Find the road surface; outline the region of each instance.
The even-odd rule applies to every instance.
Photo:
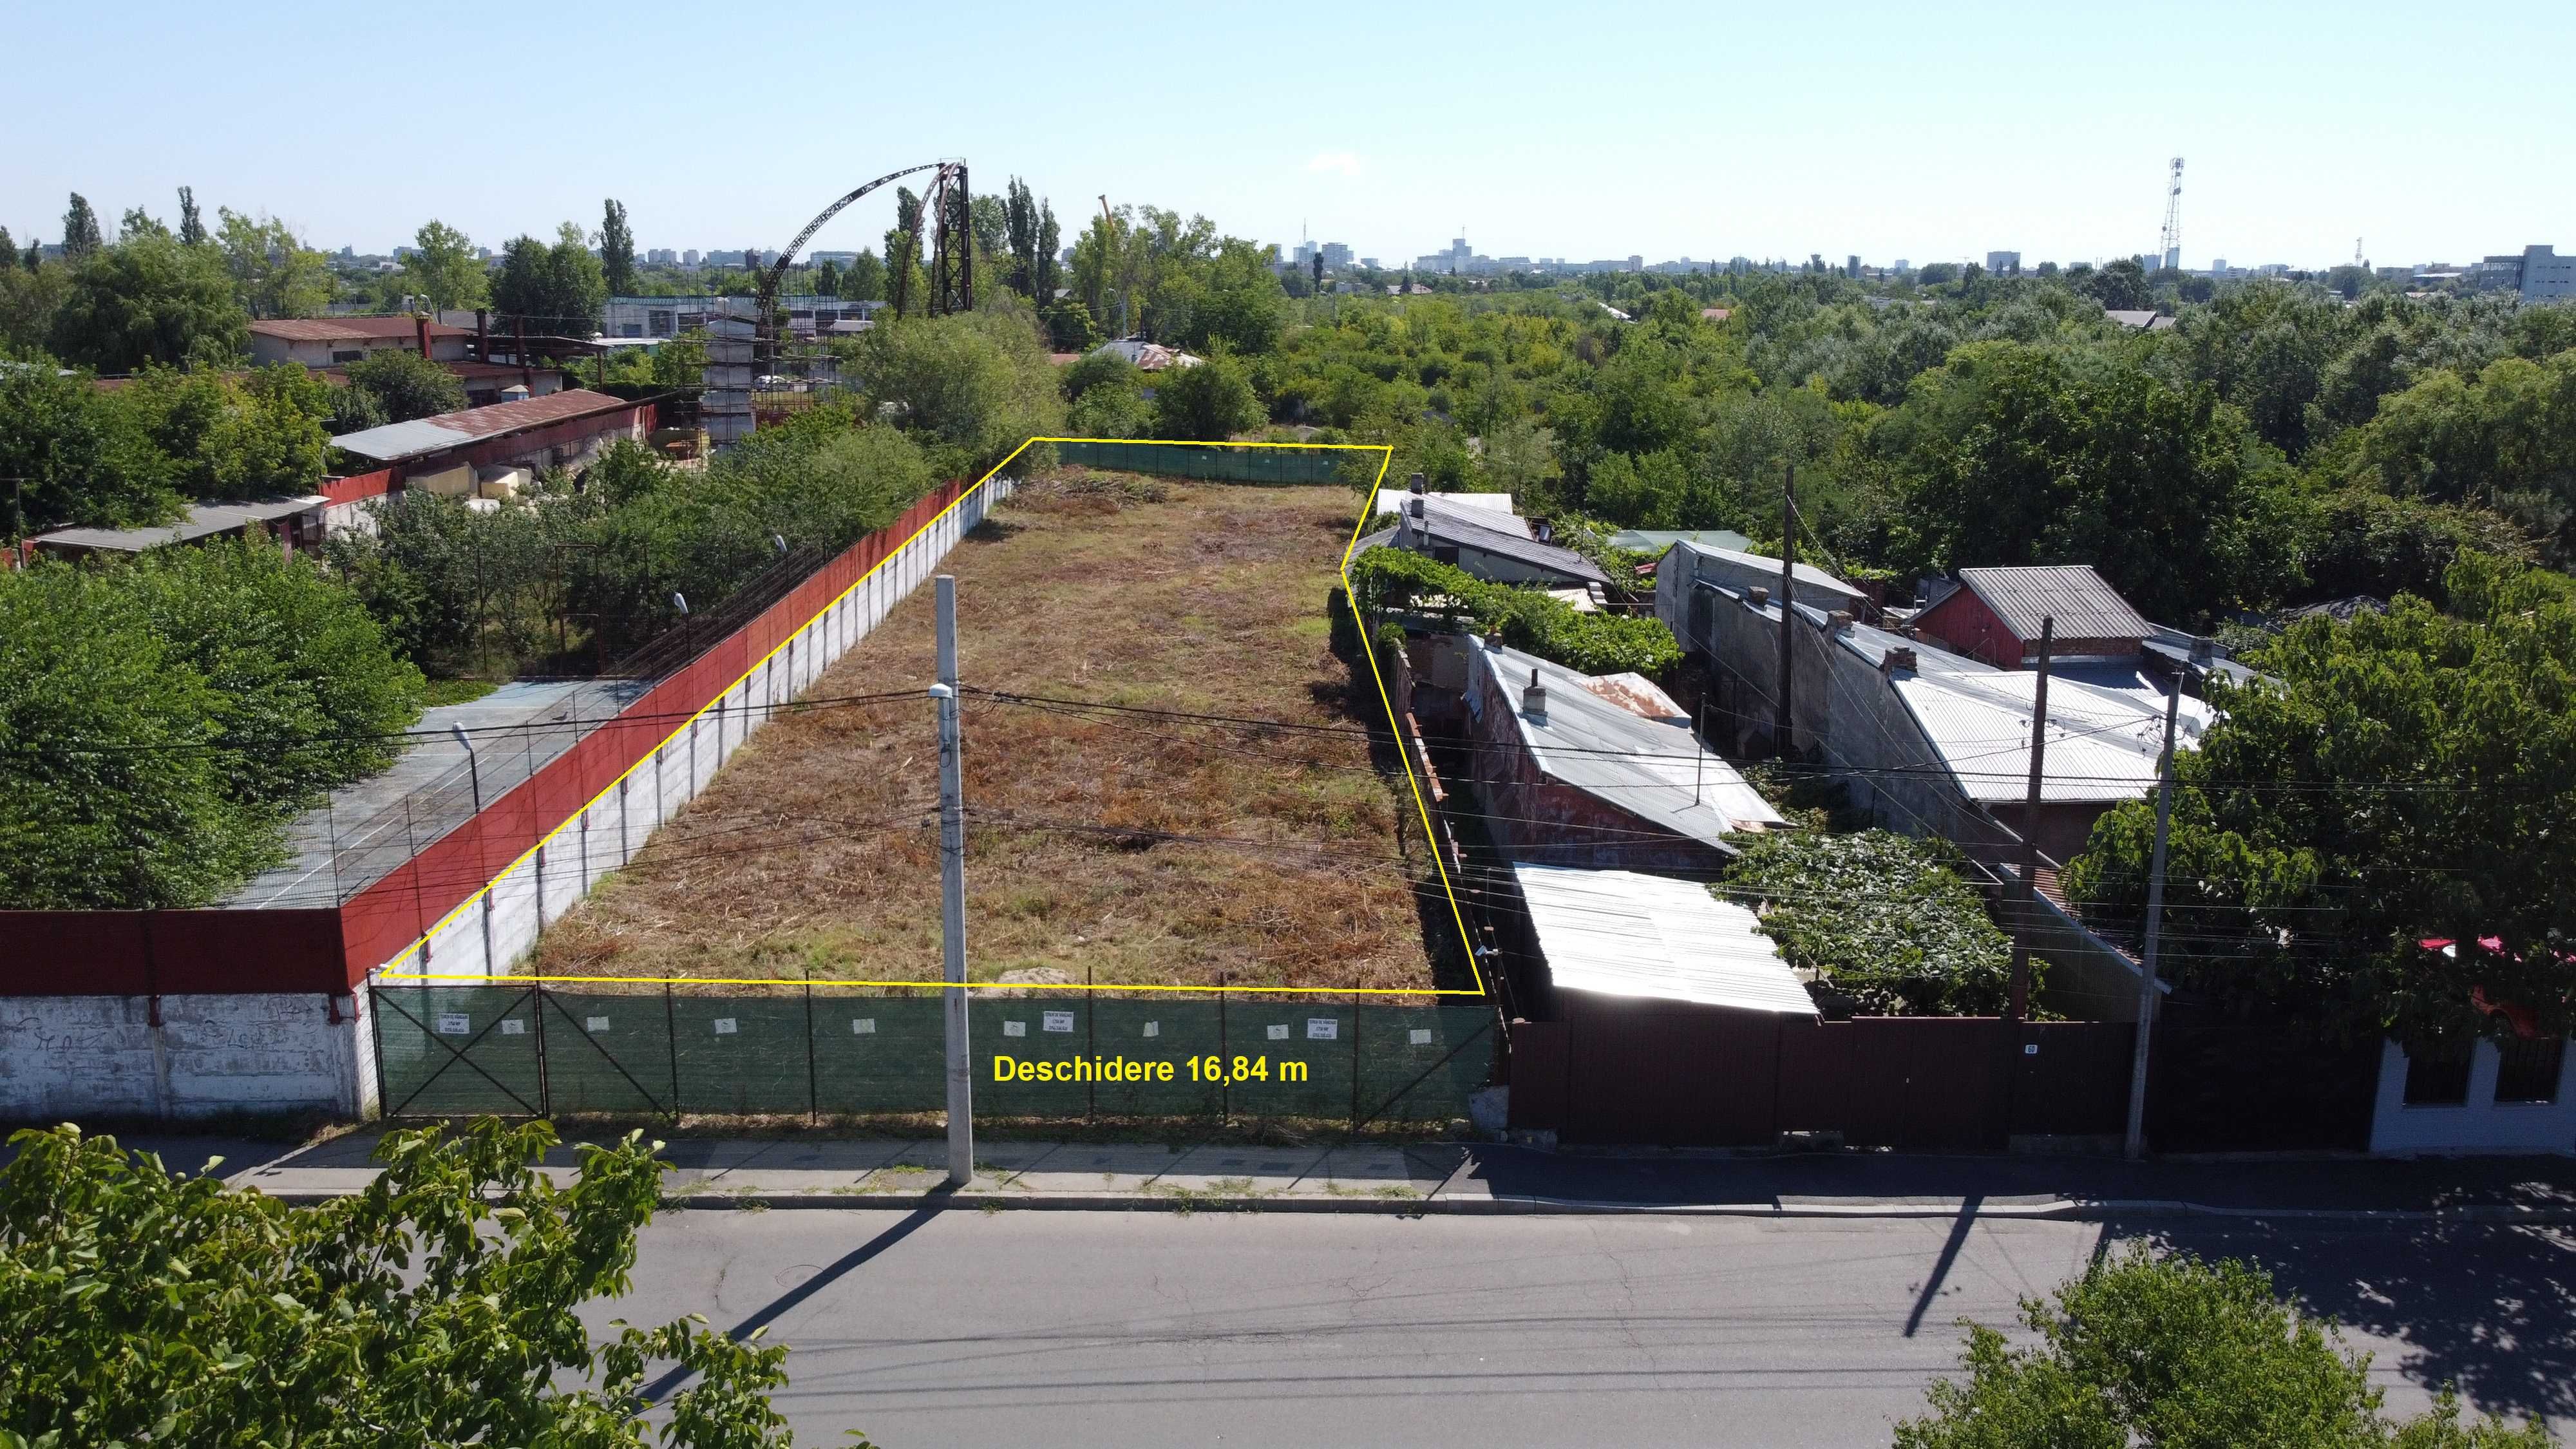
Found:
[[[1769,1219],[1659,1216],[1402,1218],[1343,1215],[778,1210],[667,1213],[644,1233],[634,1293],[611,1310],[637,1323],[699,1311],[719,1328],[769,1327],[768,1342],[790,1344],[792,1384],[777,1400],[805,1442],[830,1443],[857,1427],[881,1446],[1286,1445],[1885,1444],[1891,1422],[1919,1411],[1926,1382],[1954,1365],[1962,1316],[2004,1325],[2020,1295],[2043,1293],[2127,1231],[2097,1223],[1937,1219]],[[2257,1257],[2368,1350],[2393,1410],[2413,1412],[2446,1379],[2485,1407],[2546,1413],[2563,1436],[2576,1422],[2576,1234],[2541,1228],[2402,1229],[2248,1224],[2213,1232],[2167,1221],[2138,1228],[2199,1252]]]

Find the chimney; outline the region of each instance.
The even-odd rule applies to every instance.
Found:
[[[1826,622],[1829,633],[1840,633],[1849,629],[1854,621],[1854,615],[1848,611],[1834,611],[1828,615]]]
[[[1764,586],[1753,586],[1746,590],[1745,596],[1748,603],[1755,608],[1767,607],[1770,601],[1770,590]]]
[[[1882,656],[1881,669],[1882,674],[1891,674],[1900,670],[1911,672],[1916,671],[1918,663],[1916,652],[1910,647],[1901,647],[1888,648]]]
[[[1418,471],[1409,474],[1408,489],[1412,494],[1421,495],[1426,492],[1426,474]]]
[[[1530,680],[1524,692],[1522,703],[1524,715],[1534,723],[1543,724],[1547,723],[1547,697],[1537,670],[1533,668],[1530,675]]]
[[[1492,651],[1500,651],[1504,646],[1503,632],[1498,622],[1489,624],[1484,639],[1485,648]]]
[[[430,334],[431,324],[430,318],[425,315],[415,316],[417,344],[420,356],[425,360],[431,360],[432,354],[431,338]]]
[[[491,361],[489,330],[489,312],[487,308],[477,308],[476,313],[476,341],[474,355],[477,361],[487,364]]]
[[[1553,531],[1551,522],[1544,520],[1537,522],[1535,532],[1536,540],[1542,543],[1551,543]]]

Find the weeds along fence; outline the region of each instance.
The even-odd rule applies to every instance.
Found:
[[[744,990],[574,991],[532,983],[479,986],[376,984],[369,998],[386,1117],[521,1115],[804,1115],[810,1118],[939,1112],[945,1109],[943,1004],[936,993],[875,997],[792,985]],[[1212,999],[1046,998],[980,999],[969,1002],[976,1111],[982,1117],[1306,1118],[1368,1123],[1448,1121],[1468,1117],[1468,1097],[1489,1082],[1495,1054],[1494,1013],[1488,1005],[1327,1004],[1286,994]],[[1170,1066],[1170,1080],[1022,1080],[1033,1073],[995,1071],[1000,1058],[1067,1068],[1078,1060]]]
[[[1272,484],[1332,484],[1352,481],[1352,469],[1366,467],[1358,482],[1375,476],[1383,457],[1375,448],[1363,451],[1306,447],[1075,440],[1055,442],[1062,463],[1106,470],[1178,476],[1204,480]]]

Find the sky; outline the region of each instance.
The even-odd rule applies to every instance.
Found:
[[[1539,257],[1981,259],[1989,249],[2072,263],[2153,250],[2171,157],[2184,156],[2183,263],[2333,265],[2361,250],[2375,265],[2468,260],[2541,242],[2576,251],[2575,6],[2221,5],[1512,5],[1340,9],[1302,6],[592,5],[109,4],[20,6],[0,58],[0,221],[19,239],[58,240],[67,193],[84,192],[108,225],[136,203],[168,219],[183,184],[206,206],[279,215],[320,246],[386,252],[434,216],[489,246],[572,219],[596,229],[604,197],[625,202],[639,247],[779,247],[835,197],[878,174],[920,161],[963,156],[980,191],[1018,175],[1053,202],[1069,240],[1101,197],[1209,216],[1225,234],[1293,244],[1303,231],[1395,265],[1464,235],[1480,253]],[[892,220],[891,187],[843,213],[808,248],[872,246]]]

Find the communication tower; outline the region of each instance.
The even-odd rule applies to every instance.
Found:
[[[2180,233],[2179,212],[2184,159],[2178,156],[2170,161],[2168,200],[2158,251],[2162,266],[2167,269],[2179,269],[2180,255]]]

